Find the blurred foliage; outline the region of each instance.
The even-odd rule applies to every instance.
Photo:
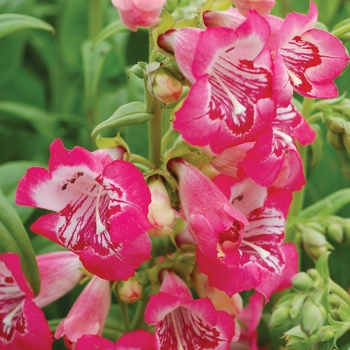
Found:
[[[48,147],[54,138],[61,138],[68,149],[79,145],[91,150],[96,148],[89,135],[96,125],[112,116],[119,107],[131,101],[143,101],[143,82],[132,73],[128,78],[128,71],[137,61],[148,61],[148,32],[140,30],[136,33],[120,31],[101,42],[91,51],[91,42],[101,30],[118,19],[118,13],[107,0],[0,0],[0,14],[11,13],[27,15],[43,20],[54,27],[55,33],[34,29],[21,30],[0,38],[0,147],[0,188],[13,205],[29,233],[29,226],[42,212],[29,208],[18,207],[14,203],[15,186],[29,166],[47,164]],[[340,189],[350,186],[350,158],[348,154],[334,150],[326,140],[326,127],[320,123],[318,127],[323,133],[323,154],[316,166],[308,165],[305,207]],[[315,0],[319,10],[319,19],[330,31],[340,21],[350,17],[350,0]],[[348,246],[334,242],[335,252],[330,257],[330,276],[346,290],[350,287],[349,273],[344,274],[344,268],[349,262]],[[128,142],[131,152],[147,157],[147,125],[135,125],[121,128],[121,135]],[[45,309],[49,321],[64,318],[82,288],[80,285],[71,293]],[[309,0],[278,0],[273,14],[284,17],[289,11],[308,12]],[[62,249],[55,244],[41,237],[30,234],[35,253],[40,254]],[[348,93],[350,74],[349,70],[336,80],[340,93]],[[307,257],[302,256],[301,271],[314,266],[313,262]],[[343,217],[350,217],[349,204],[337,214]],[[338,342],[345,349],[349,348],[350,338]],[[61,341],[54,344],[54,348],[64,348]],[[115,136],[115,132],[104,132],[103,136]],[[278,338],[274,330],[273,337]]]

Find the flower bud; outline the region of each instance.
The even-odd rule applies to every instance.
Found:
[[[329,224],[327,228],[327,234],[334,240],[340,243],[343,241],[343,236],[344,234],[342,225],[336,222],[333,222]]]
[[[179,80],[175,78],[170,69],[161,66],[160,62],[152,62],[146,66],[146,72],[149,78],[148,83],[148,87],[150,92],[157,98],[161,101],[166,104],[174,102],[178,100],[182,94],[183,86]]]
[[[335,133],[343,133],[345,129],[345,124],[346,122],[343,118],[331,116],[327,121],[328,126],[331,131]]]
[[[297,290],[302,291],[307,291],[311,289],[313,285],[314,281],[313,280],[307,273],[303,272],[299,272],[298,274],[294,276],[291,282],[292,286]]]
[[[329,329],[325,330],[322,334],[322,338],[321,336],[320,342],[326,342],[333,341],[335,336],[335,334],[332,330]]]
[[[350,154],[350,135],[346,133],[343,133],[342,136],[342,141],[345,148],[348,154]]]
[[[347,241],[349,242],[350,240],[350,219],[343,219],[342,225],[344,234]]]
[[[328,243],[324,235],[318,231],[315,230],[307,227],[304,227],[302,231],[303,245],[304,248],[307,254],[316,259],[326,252],[329,248],[331,248],[330,244]]]
[[[171,207],[169,195],[167,190],[161,177],[156,175],[150,178],[148,182],[148,186],[150,190],[151,194],[151,203],[149,206],[148,220],[154,225],[154,228],[148,230],[149,236],[154,236],[163,237],[173,233],[172,226],[175,222],[175,216],[173,208]]]
[[[304,305],[301,311],[300,318],[300,324],[301,328],[305,334],[309,335],[313,334],[319,330],[323,324],[326,318],[326,311],[322,305],[317,305],[311,301],[307,301]]]
[[[290,317],[293,319],[297,318],[299,315],[301,311],[304,301],[307,296],[305,294],[301,294],[297,293],[293,298],[292,304],[290,310]]]
[[[290,308],[287,306],[278,306],[273,312],[270,318],[269,324],[268,324],[270,328],[277,328],[287,325],[285,324],[291,321],[290,316]]]
[[[327,134],[327,138],[330,143],[334,148],[338,150],[342,150],[343,149],[341,137],[339,134],[335,133],[330,130],[328,130]]]
[[[131,277],[126,281],[120,281],[117,287],[117,292],[120,299],[122,301],[129,304],[133,303],[139,300],[142,294],[142,286],[135,277]]]
[[[312,288],[317,288],[321,285],[323,284],[323,280],[319,273],[316,269],[309,269],[307,272],[309,276],[313,279],[313,284]]]

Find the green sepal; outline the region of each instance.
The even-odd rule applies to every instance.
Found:
[[[130,156],[130,151],[128,146],[125,140],[121,137],[120,133],[118,133],[116,137],[107,137],[107,138],[100,136],[102,135],[97,135],[95,142],[98,149],[109,148],[111,148],[119,146],[123,147],[126,151],[126,152],[129,158]]]
[[[179,0],[167,0],[165,5],[164,6],[165,10],[169,12],[170,14],[174,12],[178,4]]]
[[[337,315],[343,323],[344,322],[350,323],[350,306],[345,305],[341,305],[336,312]]]
[[[318,272],[322,278],[325,284],[328,285],[330,278],[328,264],[328,258],[330,254],[330,252],[325,252],[327,253],[322,254],[317,261],[316,265],[315,267]]]
[[[346,189],[343,189],[333,193],[305,209],[300,213],[300,217],[305,218],[311,218],[317,215],[331,215],[335,213],[350,202],[350,188]]]
[[[211,5],[210,10],[213,11],[224,11],[228,10],[231,6],[232,4],[232,0],[217,0]]]
[[[144,79],[145,73],[145,69],[146,63],[144,62],[138,62],[138,63],[134,65],[129,69],[128,73],[128,77],[129,77],[131,73],[138,77],[138,78],[143,79]]]
[[[340,22],[336,25],[331,33],[332,34],[337,37],[341,40],[349,40],[350,36],[350,20],[349,18]]]
[[[169,236],[165,236],[167,237],[150,237],[150,238],[152,242],[152,250],[151,252],[152,258],[158,257],[174,253],[176,251],[176,247]]]
[[[0,14],[0,38],[7,35],[22,29],[29,29],[31,28],[36,29],[40,29],[48,31],[55,32],[54,28],[49,24],[41,20],[34,17],[29,16],[20,14],[9,13],[7,14]]]
[[[18,215],[15,210],[0,190],[0,252],[10,252],[18,254],[21,262],[21,268],[29,283],[33,291],[35,296],[39,294],[40,290],[40,277],[34,251],[26,231]]]
[[[127,32],[128,30],[123,24],[121,21],[116,21],[111,23],[101,30],[97,36],[96,36],[92,42],[92,46],[91,47],[92,49],[98,44],[112,36],[118,33],[123,32]]]
[[[141,124],[145,123],[152,119],[154,115],[146,112],[146,107],[144,102],[138,101],[134,101],[121,106],[116,111],[112,116],[95,127],[91,134],[92,138],[96,133],[106,129],[119,128],[123,126],[127,126]]]

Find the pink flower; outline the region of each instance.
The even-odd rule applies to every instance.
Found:
[[[16,203],[51,210],[58,213],[41,216],[31,227],[32,231],[48,238],[69,249],[78,255],[84,266],[88,271],[103,278],[113,280],[126,279],[134,274],[134,270],[148,258],[150,253],[150,241],[146,231],[151,227],[147,217],[150,200],[150,194],[141,172],[131,163],[121,160],[114,160],[106,150],[99,150],[92,153],[80,147],[76,147],[71,151],[65,149],[60,140],[55,140],[50,147],[51,155],[49,163],[49,170],[37,167],[28,169],[26,175],[20,180],[16,196]],[[121,157],[122,153],[116,155]]]
[[[188,225],[188,229],[195,243],[198,247],[205,255],[214,259],[218,257],[224,249],[232,249],[231,245],[238,245],[241,239],[244,224],[248,222],[241,213],[233,207],[225,196],[214,184],[197,169],[181,160],[172,160],[169,164],[170,169],[176,174],[179,180],[178,190],[181,202],[181,209]],[[232,236],[232,243],[227,245],[222,245],[226,236]]]
[[[49,326],[41,309],[37,306],[33,300],[34,295],[27,282],[20,266],[20,261],[18,255],[10,253],[5,253],[3,258],[0,253],[0,345],[1,349],[6,350],[21,349],[26,350],[37,349],[50,350],[53,342],[52,335]]]
[[[233,206],[247,217],[249,224],[244,227],[239,242],[231,235],[223,236],[221,245],[231,249],[222,249],[222,254],[215,259],[203,253],[198,247],[196,251],[197,262],[200,272],[205,273],[208,277],[210,285],[224,291],[230,296],[236,293],[254,288],[268,300],[275,291],[289,287],[291,279],[297,271],[297,254],[295,246],[289,243],[283,244],[285,220],[291,200],[291,195],[289,191],[281,190],[269,190],[256,184],[248,178],[241,183],[224,175],[220,175],[212,181],[226,194]]]
[[[279,102],[281,107],[287,107],[291,100],[294,89],[303,96],[318,98],[332,98],[338,95],[337,87],[333,81],[343,70],[347,66],[349,59],[344,46],[336,37],[325,31],[314,28],[317,20],[317,9],[314,2],[310,2],[310,10],[308,15],[293,12],[288,14],[285,19],[270,15],[266,17],[271,29],[271,37],[268,46],[274,59],[274,89],[276,98]],[[235,29],[245,21],[245,17],[239,14],[235,8],[222,12],[207,11],[204,15],[204,21],[206,26],[223,26]]]
[[[209,145],[214,153],[220,153],[225,149],[243,142],[254,141],[257,136],[276,115],[275,105],[273,100],[272,81],[272,61],[270,53],[265,47],[270,38],[270,28],[266,20],[253,11],[244,22],[235,29],[219,27],[213,27],[205,29],[187,28],[169,32],[159,37],[159,46],[163,48],[174,52],[178,64],[185,77],[193,84],[186,99],[181,107],[175,114],[174,128],[180,132],[185,140],[194,145],[202,146]]]
[[[233,319],[230,315],[223,311],[216,311],[209,299],[205,298],[193,300],[190,292],[186,285],[179,277],[172,273],[168,273],[165,277],[159,293],[151,296],[145,312],[145,320],[147,324],[156,325],[155,334],[157,349],[216,349],[229,349],[229,344],[234,334],[234,324]]]
[[[90,281],[73,305],[66,318],[61,321],[56,330],[55,334],[55,338],[58,339],[63,336],[66,344],[70,349],[72,344],[76,343],[80,337],[86,334],[101,335],[107,315],[109,311],[111,300],[111,291],[109,282],[98,277],[94,276]]]
[[[123,23],[126,27],[134,31],[140,26],[148,27],[156,25],[160,20],[159,16],[161,10],[163,6],[166,2],[166,0],[152,0],[148,1],[142,0],[112,0],[112,5],[119,10],[120,16]]]
[[[249,10],[256,10],[260,15],[265,17],[270,14],[270,12],[274,6],[276,1],[272,0],[232,0],[232,1],[242,15],[247,16]]]
[[[111,350],[124,350],[128,349],[139,350],[155,350],[154,341],[154,336],[146,330],[140,329],[133,331],[129,332],[120,337],[116,343],[116,344],[109,340],[96,335],[85,335],[78,339],[78,341],[75,350],[94,350],[98,349]]]

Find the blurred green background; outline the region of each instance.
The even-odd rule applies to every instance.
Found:
[[[97,46],[94,51],[89,50],[89,40],[94,39],[101,29],[118,18],[118,12],[108,0],[0,0],[0,13],[15,13],[29,15],[50,23],[55,29],[55,33],[32,29],[22,30],[0,38],[0,188],[13,204],[17,182],[29,167],[35,165],[46,166],[48,158],[48,147],[55,138],[62,138],[67,149],[79,145],[91,150],[96,148],[90,137],[91,130],[100,122],[110,117],[119,106],[134,100],[143,100],[143,82],[132,74],[128,78],[128,69],[138,61],[148,61],[148,32],[143,30],[134,33],[127,31],[114,35]],[[309,205],[338,189],[350,187],[350,159],[348,154],[334,150],[326,141],[326,127],[320,124],[324,141],[322,160],[315,166],[309,165],[305,205]],[[330,31],[340,21],[350,17],[350,0],[318,0],[319,19]],[[330,258],[331,277],[345,288],[350,288],[349,258],[348,246],[335,243],[336,251]],[[20,217],[27,227],[36,255],[60,249],[57,245],[31,233],[28,226],[43,212],[14,205]],[[128,143],[132,152],[147,156],[147,125],[121,128],[121,134]],[[65,316],[82,288],[81,285],[57,303],[45,309],[48,319],[59,319]],[[307,13],[309,6],[309,0],[278,0],[273,14],[283,16],[292,10]],[[350,74],[347,70],[337,81],[340,93],[348,92],[350,85]],[[306,256],[303,260],[303,270],[314,264]],[[339,214],[350,218],[350,206],[346,206]],[[62,348],[62,342],[57,342],[56,349]]]

